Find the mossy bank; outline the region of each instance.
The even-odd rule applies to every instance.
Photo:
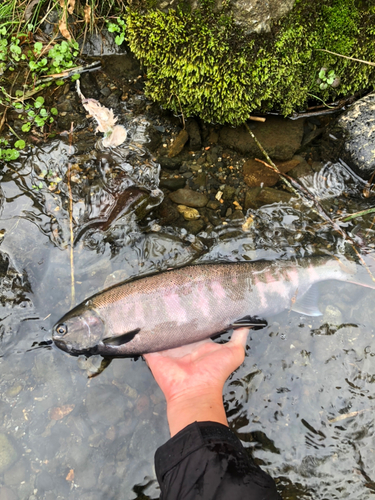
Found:
[[[128,9],[125,20],[126,37],[131,49],[144,65],[147,72],[146,93],[150,98],[177,113],[183,112],[185,116],[198,116],[208,122],[238,124],[246,120],[252,111],[277,111],[286,115],[305,108],[308,102],[321,100],[328,101],[373,87],[375,80],[375,67],[339,57],[319,50],[323,49],[367,61],[375,61],[375,8],[371,2],[352,0],[297,0],[293,10],[286,16],[274,23],[270,33],[245,33],[244,29],[235,24],[229,12],[215,12],[209,6],[203,5],[197,10],[179,9],[166,13],[154,8],[133,7]],[[328,76],[328,72],[335,76],[335,85]],[[321,74],[318,78],[322,68],[326,68],[326,73]]]

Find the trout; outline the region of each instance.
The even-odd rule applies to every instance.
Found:
[[[62,317],[54,327],[52,336],[56,346],[73,355],[88,354],[98,354],[110,357],[134,356],[177,347],[202,340],[233,328],[254,325],[253,317],[266,318],[286,310],[291,310],[310,315],[320,315],[316,305],[311,303],[311,292],[313,284],[326,280],[347,281],[375,289],[374,282],[366,284],[355,279],[356,270],[360,267],[354,263],[330,257],[312,257],[291,261],[282,260],[270,262],[266,261],[195,265],[168,271],[116,285],[89,298]]]

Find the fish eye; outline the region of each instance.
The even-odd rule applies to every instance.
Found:
[[[66,334],[68,330],[67,326],[64,324],[58,324],[56,328],[56,332],[61,336]]]

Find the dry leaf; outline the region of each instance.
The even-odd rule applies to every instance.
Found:
[[[75,470],[71,469],[66,477],[66,480],[70,482],[73,482],[74,480],[74,471]]]
[[[87,24],[90,23],[91,13],[91,8],[87,3],[84,8],[84,19]]]
[[[75,4],[75,0],[68,0],[67,5],[67,9],[69,13],[69,14],[73,14]]]
[[[61,33],[67,40],[71,41],[71,36],[67,28],[66,22],[62,19],[59,22],[59,29]]]
[[[60,407],[56,407],[51,409],[49,412],[49,416],[51,420],[60,420],[73,411],[73,410],[75,406],[74,404],[72,405],[64,405]]]

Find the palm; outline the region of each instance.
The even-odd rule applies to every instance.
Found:
[[[225,344],[217,344],[210,339],[178,348],[144,355],[147,362],[157,382],[165,395],[167,401],[182,397],[193,390],[197,392],[207,392],[212,388],[223,387],[225,381],[231,373],[243,362],[248,328],[241,328],[233,333],[231,341]]]

